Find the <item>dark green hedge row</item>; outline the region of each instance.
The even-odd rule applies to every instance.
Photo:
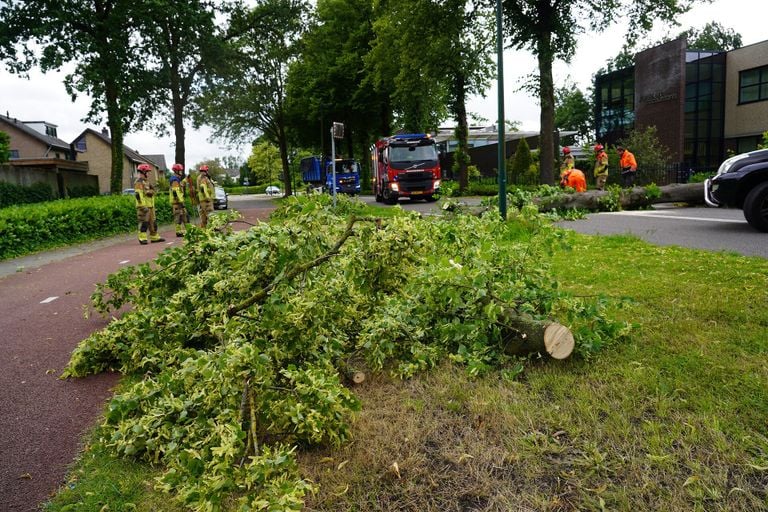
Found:
[[[50,248],[93,240],[121,233],[131,232],[137,229],[135,202],[133,196],[104,196],[76,199],[66,199],[37,204],[16,206],[0,209],[0,260],[27,254]],[[172,214],[167,196],[161,194],[156,200],[156,209],[159,224],[171,222]]]
[[[52,189],[48,183],[36,183],[30,186],[25,186],[4,182],[0,182],[0,208],[4,208],[9,206],[49,201],[54,200],[54,194]]]

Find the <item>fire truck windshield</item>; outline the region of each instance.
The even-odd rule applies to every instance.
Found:
[[[390,153],[389,156],[390,166],[395,169],[401,169],[421,167],[433,167],[437,165],[438,158],[436,149],[434,144],[410,146],[391,146],[389,149]]]

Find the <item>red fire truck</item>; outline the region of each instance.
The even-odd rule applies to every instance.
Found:
[[[438,153],[434,139],[429,134],[400,134],[381,139],[371,147],[373,190],[377,201],[395,205],[400,197],[433,201],[437,199],[441,178],[441,172]]]

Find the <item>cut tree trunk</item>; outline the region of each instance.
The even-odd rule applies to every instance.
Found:
[[[622,209],[629,210],[641,208],[658,203],[675,203],[702,204],[704,200],[704,183],[693,183],[691,184],[673,184],[659,187],[660,197],[649,198],[645,187],[635,187],[630,190],[623,190],[620,198],[620,205]],[[552,197],[535,198],[534,202],[538,207],[540,211],[548,211],[556,209],[581,209],[597,211],[606,208],[600,204],[602,199],[610,197],[611,192],[605,191],[591,190],[586,192],[568,194]]]
[[[504,352],[511,355],[524,355],[535,353],[549,354],[553,359],[564,359],[570,356],[574,349],[575,341],[570,329],[556,322],[537,320],[525,315],[519,315],[511,312],[506,315],[504,323],[509,329],[505,337]]]

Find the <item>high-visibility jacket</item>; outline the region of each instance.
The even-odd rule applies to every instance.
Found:
[[[596,156],[594,171],[594,176],[608,176],[608,154],[604,151],[600,151]]]
[[[637,171],[637,165],[635,157],[632,153],[627,150],[624,150],[621,156],[619,165],[622,171],[626,170]]]
[[[198,197],[201,202],[210,200],[211,202],[214,198],[214,187],[212,182],[208,176],[201,172],[198,176],[197,185],[198,193]]]
[[[586,181],[584,173],[581,170],[573,168],[575,169],[570,169],[565,172],[561,181],[561,186],[566,187],[570,187],[574,189],[578,192],[585,192],[587,189]]]
[[[184,190],[183,185],[181,179],[175,174],[170,177],[169,184],[169,197],[171,204],[184,204]]]
[[[564,156],[560,166],[561,176],[562,177],[567,170],[575,168],[575,160],[573,155],[569,154]]]
[[[136,207],[147,207],[152,208],[155,206],[154,199],[154,195],[155,191],[153,186],[147,179],[139,177],[134,184],[134,194],[136,201]]]

